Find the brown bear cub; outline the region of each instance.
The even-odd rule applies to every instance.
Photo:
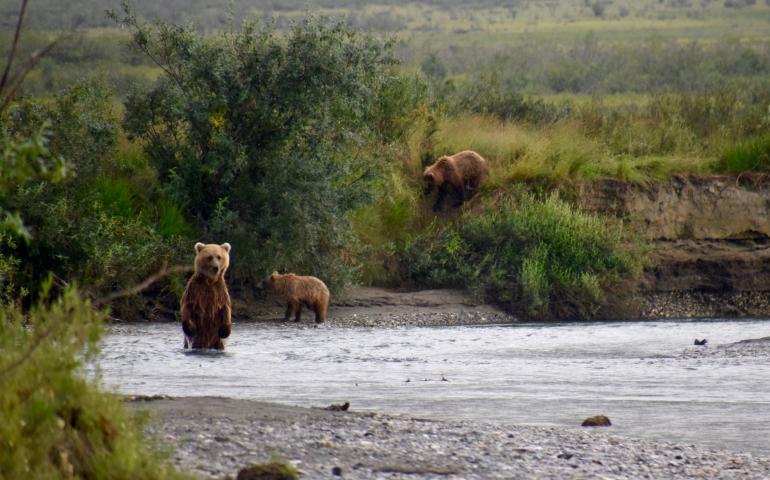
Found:
[[[284,321],[288,321],[293,313],[295,317],[295,322],[299,322],[303,305],[315,312],[315,323],[323,323],[327,318],[329,298],[329,290],[321,280],[312,276],[300,276],[292,273],[280,274],[275,271],[261,283],[264,288],[272,288],[288,302]]]
[[[188,282],[181,300],[181,308],[182,326],[185,337],[183,348],[224,350],[224,344],[222,340],[231,334],[231,299],[224,278],[225,273],[229,266],[230,243],[225,243],[221,245],[196,243],[195,272]]]
[[[475,152],[468,150],[449,156],[442,156],[432,165],[426,168],[423,175],[426,184],[425,195],[429,195],[434,189],[438,190],[436,201],[433,208],[434,212],[440,212],[445,198],[448,194],[455,199],[452,205],[455,209],[476,194],[489,173],[489,168],[486,160]]]

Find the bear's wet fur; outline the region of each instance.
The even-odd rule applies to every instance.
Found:
[[[196,243],[195,272],[188,282],[181,300],[181,314],[183,331],[185,335],[184,348],[202,349],[224,349],[223,339],[230,335],[232,323],[231,316],[231,300],[224,277],[229,265],[230,243],[225,243],[220,245]]]

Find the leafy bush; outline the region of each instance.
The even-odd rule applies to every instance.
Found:
[[[632,284],[641,272],[641,258],[639,246],[629,239],[622,225],[612,220],[584,213],[552,194],[542,201],[519,189],[490,208],[461,217],[456,224],[443,227],[433,227],[406,244],[401,251],[403,272],[407,280],[417,283],[438,286],[473,287],[480,296],[488,298],[513,312],[537,319],[593,318],[606,306],[621,299],[624,288]]]
[[[137,283],[159,267],[161,260],[175,258],[176,239],[167,242],[139,216],[123,213],[116,204],[104,203],[103,194],[95,187],[88,186],[72,191],[63,188],[52,190],[34,186],[21,190],[15,199],[20,207],[28,205],[24,210],[24,217],[35,240],[19,252],[25,260],[26,272],[31,277],[22,279],[21,285],[33,285],[50,272],[54,272],[63,279],[80,281],[82,285],[97,294],[107,292]],[[129,211],[133,211],[133,204],[128,204]]]
[[[382,143],[404,131],[393,118],[404,114],[402,108],[410,108],[410,101],[393,100],[393,95],[403,95],[394,85],[404,85],[390,69],[389,45],[354,32],[343,24],[327,25],[313,18],[294,26],[286,36],[278,38],[268,26],[250,25],[240,32],[207,38],[188,28],[165,24],[141,25],[130,14],[121,21],[133,29],[135,45],[159,64],[166,74],[152,89],[129,97],[125,125],[129,133],[145,140],[147,154],[158,167],[162,186],[211,241],[229,241],[238,256],[232,267],[235,280],[256,281],[272,269],[290,269],[320,276],[335,289],[350,279],[354,269],[343,260],[351,237],[346,213],[371,201],[371,184],[379,177]]]
[[[44,288],[41,297],[47,301],[31,309],[26,315],[16,308],[0,307],[0,401],[0,478],[89,478],[98,479],[117,478],[150,479],[183,478],[155,452],[143,437],[141,424],[126,412],[119,397],[100,391],[97,385],[83,378],[82,363],[91,360],[96,351],[104,315],[82,300],[75,289],[67,289],[60,298],[48,299]]]
[[[115,101],[102,85],[88,81],[49,99],[26,100],[15,105],[3,119],[6,150],[28,152],[51,171],[65,171],[60,167],[66,159],[66,178],[60,178],[37,174],[25,182],[0,182],[0,209],[17,214],[31,240],[27,243],[11,242],[0,243],[0,256],[17,262],[20,268],[6,269],[2,286],[20,292],[26,288],[34,302],[37,286],[51,272],[66,282],[76,281],[91,293],[98,295],[137,283],[159,267],[162,260],[172,260],[180,254],[179,243],[191,230],[176,206],[156,189],[155,175],[146,162],[138,158],[120,137],[120,126],[114,110]],[[138,313],[126,307],[116,313],[134,316]],[[47,125],[45,136],[35,132],[40,124]],[[18,145],[28,145],[21,150],[13,146],[25,138],[32,138]]]

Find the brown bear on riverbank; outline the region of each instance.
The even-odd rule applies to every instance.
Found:
[[[458,207],[465,201],[473,197],[489,174],[489,168],[486,160],[475,152],[468,150],[449,156],[444,156],[440,158],[432,165],[426,168],[423,175],[426,185],[425,194],[429,195],[434,189],[438,190],[437,197],[433,209],[436,213],[441,210],[444,199],[448,194],[454,197],[453,207]]]
[[[327,314],[329,298],[329,290],[321,280],[312,276],[300,276],[292,273],[280,274],[274,271],[271,275],[262,282],[262,286],[272,288],[288,302],[284,320],[288,322],[293,312],[295,316],[295,322],[299,322],[303,305],[314,311],[316,323],[323,323],[327,318]]]
[[[184,348],[199,348],[224,349],[223,339],[228,337],[231,332],[231,301],[224,277],[226,271],[229,266],[229,255],[231,248],[229,242],[221,245],[196,243],[195,272],[188,282],[181,300],[181,314],[183,331],[185,336]]]

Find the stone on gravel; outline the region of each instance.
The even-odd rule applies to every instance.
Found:
[[[480,480],[522,478],[571,480],[591,478],[626,479],[647,478],[681,480],[700,478],[725,480],[770,478],[770,459],[765,456],[705,449],[691,445],[616,437],[605,432],[465,421],[435,421],[398,416],[353,412],[343,415],[321,409],[301,408],[263,402],[209,397],[190,397],[144,403],[128,403],[135,408],[150,409],[154,421],[147,426],[147,434],[160,440],[170,435],[177,439],[171,460],[198,478],[219,480],[238,471],[241,466],[264,461],[275,455],[288,459],[308,479],[333,478],[335,465],[347,480],[395,479],[434,480]],[[222,437],[237,439],[238,443],[202,442],[190,425],[205,433],[204,438]]]
[[[325,410],[332,411],[348,411],[350,405],[349,401],[341,404],[331,404],[330,406],[326,407],[325,406]]]
[[[611,426],[610,420],[607,416],[601,415],[589,417],[584,420],[581,425],[584,427],[606,427]]]
[[[237,480],[298,480],[299,476],[296,470],[291,466],[281,462],[272,462],[268,463],[255,465],[241,469],[238,473]]]

